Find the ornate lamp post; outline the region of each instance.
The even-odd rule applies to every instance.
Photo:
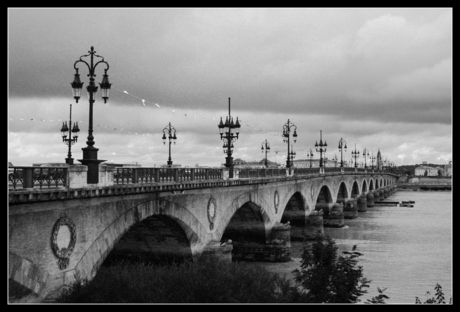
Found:
[[[307,159],[311,160],[310,161],[310,168],[312,168],[312,160],[314,155],[311,149],[307,152]]]
[[[69,125],[68,127],[67,122],[63,122],[63,124],[61,130],[63,141],[67,146],[68,144],[68,157],[65,159],[67,164],[72,165],[74,164],[73,159],[71,153],[71,145],[73,145],[76,141],[77,143],[78,134],[80,130],[78,126],[78,122],[73,124],[73,128],[72,125],[72,104],[70,104],[70,112]],[[72,133],[74,133],[73,139],[72,137]],[[67,134],[69,138],[67,140]]]
[[[229,109],[229,115],[226,117],[225,124],[222,121],[222,116],[218,126],[219,128],[221,139],[225,143],[223,144],[224,152],[227,154],[225,166],[229,168],[229,178],[233,178],[233,160],[232,156],[233,150],[233,144],[239,137],[239,128],[241,127],[237,118],[235,124],[233,121],[233,117],[231,117],[231,101],[229,97],[228,107]]]
[[[262,154],[265,150],[265,167],[268,168],[268,164],[267,153],[270,152],[270,145],[266,139],[263,143],[262,141],[262,146],[261,148]]]
[[[372,172],[374,169],[374,162],[376,159],[377,158],[373,156],[373,152],[372,150],[372,154],[370,158],[370,159],[372,163]]]
[[[92,45],[88,55],[81,56],[74,64],[74,68],[76,72],[74,80],[71,84],[73,89],[73,95],[77,104],[80,97],[83,84],[80,80],[77,65],[79,63],[84,63],[88,67],[90,80],[87,89],[89,96],[89,121],[87,147],[83,148],[83,159],[79,160],[83,165],[88,165],[87,179],[87,183],[98,183],[99,179],[99,163],[106,160],[98,160],[97,155],[98,149],[94,147],[93,126],[93,111],[94,95],[98,89],[94,81],[96,67],[103,62],[107,67],[104,73],[102,81],[100,84],[101,94],[105,104],[109,97],[109,92],[111,85],[109,82],[107,72],[109,68],[109,64],[101,56],[95,54],[96,52]],[[90,56],[90,62],[89,64],[81,58]],[[102,58],[102,60],[100,60],[94,64],[94,57]]]
[[[294,159],[296,156],[296,151],[295,153],[292,146],[292,142],[291,145],[291,150],[288,155],[288,156],[290,160],[291,167],[292,167],[294,163],[293,164]]]
[[[283,141],[288,144],[287,145],[287,149],[288,147],[287,153],[286,168],[290,168],[292,167],[291,156],[290,148],[291,144],[290,141],[290,134],[292,130],[290,129],[294,128],[293,133],[294,144],[296,141],[297,135],[296,131],[297,127],[288,119],[287,123],[283,126]]]
[[[340,167],[343,168],[343,151],[344,149],[346,153],[347,146],[347,142],[341,138],[339,142],[338,149],[340,150],[341,154],[341,163]]]
[[[169,157],[167,163],[168,167],[171,167],[173,163],[173,162],[171,158],[171,143],[177,144],[176,143],[177,138],[176,135],[176,130],[172,125],[171,127],[171,122],[169,122],[169,125],[164,128],[163,131],[163,135],[162,139],[164,144],[166,143],[166,133],[168,133],[169,149]]]
[[[350,153],[352,153],[352,157],[355,159],[354,163],[355,161],[355,166],[353,167],[357,168],[357,162],[356,160],[359,156],[360,152],[356,150],[356,142],[355,145],[355,150]]]
[[[320,140],[319,145],[316,141],[315,144],[316,152],[319,152],[320,154],[320,168],[324,167],[323,166],[323,159],[322,154],[326,152],[327,146],[327,145],[326,141],[322,142],[322,130],[320,130]]]
[[[367,149],[365,148],[364,148],[362,156],[364,157],[364,169],[367,169],[366,158],[367,157],[369,157],[369,154]]]

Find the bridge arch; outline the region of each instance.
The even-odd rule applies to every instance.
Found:
[[[281,223],[285,223],[289,222],[291,226],[290,236],[292,240],[303,240],[303,231],[306,225],[306,210],[308,210],[305,197],[298,191],[291,196],[282,213]]]
[[[347,187],[345,182],[342,181],[339,186],[338,192],[337,195],[336,203],[342,203],[348,198],[349,198]]]
[[[252,250],[256,248],[263,248],[267,241],[266,224],[261,210],[259,206],[252,202],[248,201],[241,206],[232,216],[223,233],[221,238],[221,242],[226,242],[231,239],[233,245],[232,254],[232,259],[237,260],[247,260],[246,257],[248,253],[248,250]]]
[[[369,182],[369,191],[373,191],[374,189],[373,179],[371,178]]]
[[[375,180],[375,189],[379,189],[379,181],[377,177]]]
[[[351,197],[352,198],[358,197],[360,194],[360,189],[358,185],[357,181],[354,181],[352,186]]]
[[[196,251],[203,243],[201,237],[206,237],[206,230],[195,216],[185,208],[171,201],[155,200],[142,203],[130,208],[121,214],[110,223],[108,227],[104,229],[88,248],[75,267],[75,271],[79,274],[80,278],[91,280],[96,274],[102,264],[114,247],[117,242],[125,235],[132,226],[143,221],[148,218],[154,216],[161,216],[166,217],[177,223],[182,230],[188,242],[192,256],[195,256]],[[73,282],[71,276],[69,282]]]
[[[363,178],[362,189],[362,193],[367,193],[368,191],[367,185],[367,181],[364,179]]]
[[[249,192],[241,195],[235,198],[229,206],[224,210],[224,214],[220,220],[218,220],[216,230],[212,234],[212,240],[217,241],[222,241],[222,237],[226,228],[230,222],[234,215],[241,207],[248,202],[250,202],[256,206],[252,208],[257,207],[262,217],[265,226],[266,236],[268,231],[268,225],[273,223],[272,217],[269,213],[264,207],[269,207],[269,204],[260,196],[256,196]]]
[[[321,210],[321,209],[325,210],[325,213],[328,213],[330,204],[332,204],[333,200],[330,189],[327,185],[322,185],[318,192],[316,199],[315,211],[316,210]]]

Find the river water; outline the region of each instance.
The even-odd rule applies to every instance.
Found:
[[[386,300],[387,303],[414,303],[417,295],[423,303],[427,298],[425,294],[428,290],[434,297],[436,283],[441,284],[447,303],[452,296],[452,193],[448,191],[397,191],[384,201],[415,201],[414,208],[391,206],[377,206],[370,208],[365,212],[359,212],[359,218],[345,221],[346,226],[342,228],[325,228],[325,235],[331,237],[336,242],[339,252],[352,250],[353,245],[357,245],[357,251],[363,253],[358,262],[363,268],[363,276],[372,281],[367,294],[361,297],[361,303],[379,294],[376,287],[387,288],[384,293],[391,298]],[[301,242],[291,242],[293,261],[285,263],[257,263],[272,272],[284,274],[289,278],[293,278],[292,271],[300,266],[300,257],[303,245]]]

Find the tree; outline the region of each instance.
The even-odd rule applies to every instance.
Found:
[[[359,297],[368,292],[364,288],[369,287],[370,280],[363,277],[363,267],[357,265],[358,259],[362,254],[356,251],[356,244],[353,248],[351,252],[344,251],[342,256],[337,254],[337,247],[331,238],[325,237],[325,243],[320,233],[316,233],[315,242],[310,248],[306,243],[303,251],[300,269],[293,270],[295,281],[306,290],[303,302],[322,303],[355,303],[360,301]]]

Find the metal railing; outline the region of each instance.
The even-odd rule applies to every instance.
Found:
[[[154,183],[196,181],[213,180],[222,180],[222,168],[149,168],[145,167],[135,168],[128,168],[116,167],[114,173],[114,184]]]
[[[24,166],[18,166],[14,167],[9,167],[8,180],[9,189],[16,190],[20,188],[24,189],[37,187],[41,189],[44,187],[51,188],[56,187],[63,187],[67,186],[67,181],[68,167],[46,167]]]

